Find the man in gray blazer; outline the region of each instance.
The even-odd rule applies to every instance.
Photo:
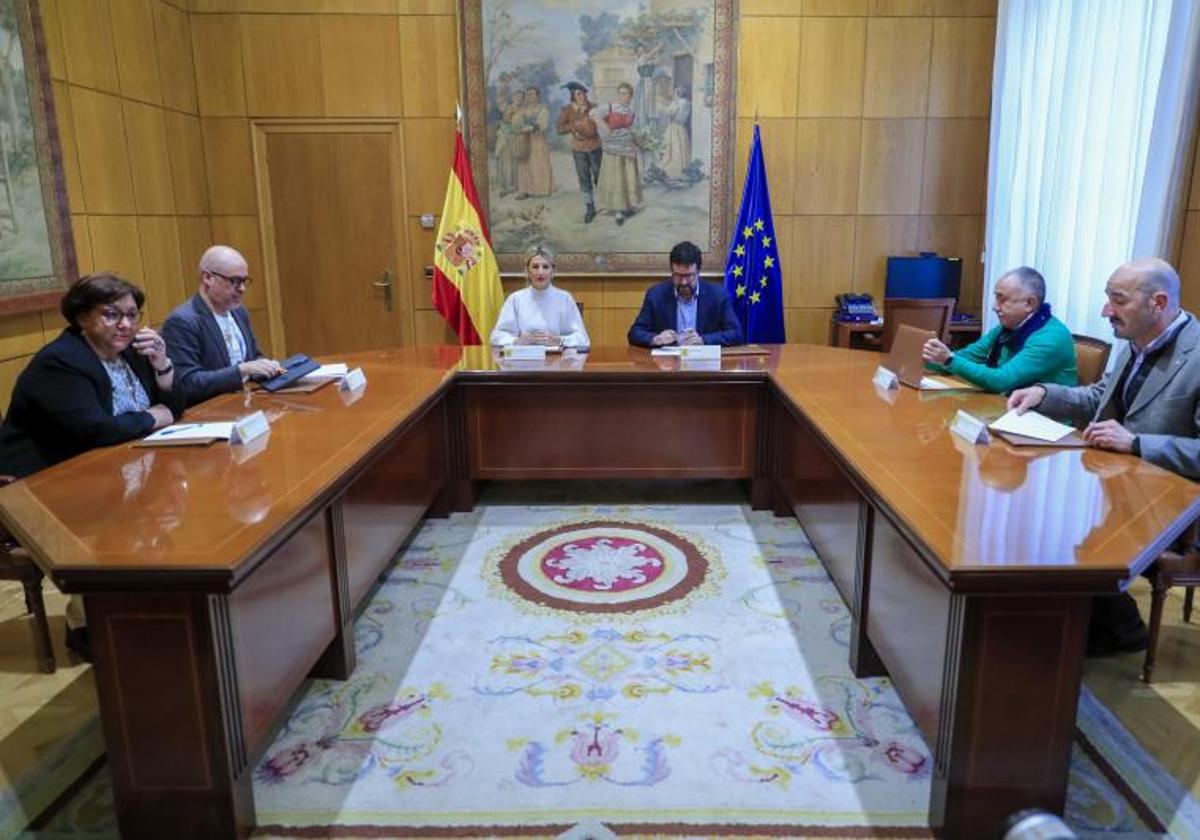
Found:
[[[1134,455],[1193,480],[1200,479],[1200,351],[1200,326],[1194,316],[1180,308],[1180,278],[1172,266],[1161,259],[1138,259],[1120,266],[1107,281],[1103,316],[1109,319],[1116,338],[1127,340],[1111,370],[1098,382],[1089,386],[1036,385],[1012,392],[1007,405],[1021,412],[1035,408],[1054,419],[1086,425],[1083,435],[1090,446]],[[1132,597],[1124,594],[1094,598],[1088,648],[1091,654],[1141,650],[1146,646],[1146,629]]]
[[[168,353],[176,368],[176,383],[184,389],[189,406],[221,393],[240,391],[247,379],[267,379],[283,371],[280,364],[262,354],[253,332],[248,315],[242,304],[243,295],[251,281],[246,260],[237,250],[225,245],[214,245],[205,251],[199,262],[199,287],[196,295],[173,311],[165,321],[161,333],[166,342]]]

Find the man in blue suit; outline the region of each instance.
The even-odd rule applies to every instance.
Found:
[[[248,379],[268,379],[284,371],[280,364],[262,354],[253,332],[248,315],[242,304],[243,295],[251,281],[246,260],[238,251],[226,245],[215,245],[204,251],[199,264],[199,288],[197,294],[174,310],[164,322],[162,333],[167,345],[168,353],[176,368],[176,382],[182,386],[189,406],[219,394],[240,391]]]
[[[678,344],[714,344],[728,346],[744,343],[743,333],[727,293],[721,285],[699,281],[702,253],[694,243],[683,241],[674,246],[670,253],[671,279],[654,285],[646,292],[641,310],[627,333],[629,343],[637,346],[654,347]]]

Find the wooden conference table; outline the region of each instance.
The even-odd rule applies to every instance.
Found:
[[[727,358],[718,370],[679,370],[679,362],[627,347],[597,347],[587,357],[500,366],[486,348],[418,348],[356,355],[369,381],[359,393],[326,388],[309,395],[226,395],[190,411],[190,419],[230,419],[260,407],[272,418],[270,437],[246,446],[144,450],[127,445],[98,450],[0,490],[0,516],[64,591],[84,593],[91,630],[98,690],[122,836],[244,837],[255,823],[251,774],[309,675],[343,678],[355,668],[352,619],[380,573],[422,516],[471,509],[479,479],[700,478],[746,479],[754,506],[799,518],[854,616],[850,666],[858,676],[889,674],[935,756],[929,823],[946,837],[990,837],[1008,815],[1024,807],[1063,808],[1091,593],[1117,591],[1200,513],[1200,487],[1135,458],[1093,451],[970,446],[949,435],[947,425],[959,407],[983,416],[999,414],[1003,401],[994,395],[879,392],[872,384],[877,354],[791,344],[761,356]]]

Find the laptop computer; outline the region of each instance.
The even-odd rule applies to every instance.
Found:
[[[902,324],[897,328],[891,349],[884,366],[894,372],[902,384],[924,391],[951,390],[961,390],[982,391],[979,387],[957,377],[927,373],[922,356],[922,349],[927,339],[936,338],[936,332]]]

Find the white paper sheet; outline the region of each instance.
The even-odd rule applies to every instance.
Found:
[[[665,346],[651,349],[650,355],[653,357],[655,356],[668,357],[676,357],[680,356],[680,347],[676,346]]]
[[[1070,434],[1074,429],[1070,426],[1057,422],[1035,411],[1028,411],[1019,416],[1015,410],[1011,410],[992,423],[990,428],[997,430],[1050,442],[1057,441]]]
[[[212,438],[227,439],[232,435],[233,422],[210,422],[208,423],[194,423],[174,424],[163,428],[144,438],[146,442],[155,442],[164,440],[171,441]]]
[[[954,390],[956,385],[930,377],[923,377],[920,381],[920,390]]]

